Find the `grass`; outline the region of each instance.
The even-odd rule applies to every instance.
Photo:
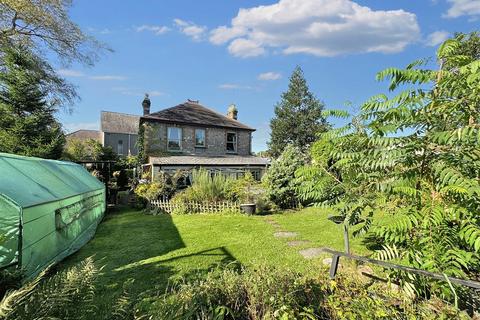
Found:
[[[299,248],[288,247],[286,239],[277,239],[272,235],[277,230],[265,220],[276,220],[284,231],[296,231],[299,235],[296,239],[312,241],[308,247],[328,247],[343,250],[342,229],[327,219],[327,213],[319,209],[308,208],[301,211],[267,216],[221,215],[148,215],[132,210],[123,210],[118,213],[108,215],[100,225],[93,240],[75,254],[62,263],[59,268],[69,267],[92,255],[98,265],[104,266],[98,281],[98,304],[100,313],[110,309],[113,301],[122,294],[127,283],[129,293],[139,299],[164,292],[169,282],[173,279],[209,271],[219,265],[237,263],[246,266],[266,265],[291,267],[298,271],[317,270],[322,265],[321,259],[305,260],[298,252]],[[362,244],[361,239],[352,239],[352,251],[365,254],[367,250]]]

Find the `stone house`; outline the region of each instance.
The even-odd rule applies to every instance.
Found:
[[[148,165],[155,177],[159,171],[173,172],[179,169],[188,170],[201,167],[207,168],[211,171],[220,171],[225,174],[238,177],[247,170],[251,172],[256,179],[260,179],[268,164],[267,159],[252,156],[252,134],[255,130],[237,120],[238,111],[234,105],[229,106],[226,116],[221,114],[202,105],[198,101],[190,100],[176,106],[156,112],[150,114],[150,101],[147,95],[142,103],[144,111],[143,115],[140,119],[140,124],[144,130],[144,148],[145,154],[148,159]]]

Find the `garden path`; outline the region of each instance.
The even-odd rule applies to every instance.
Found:
[[[276,221],[269,217],[265,218],[265,222],[273,226],[276,230],[273,235],[277,238],[295,238],[299,235],[297,232],[281,230],[281,225]],[[301,255],[306,259],[312,259],[320,256],[325,253],[325,248],[321,247],[311,247],[313,248],[308,248],[297,251]],[[291,240],[287,242],[287,245],[291,247],[302,246],[310,243],[310,240]]]

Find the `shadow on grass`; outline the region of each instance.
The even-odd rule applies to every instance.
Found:
[[[225,247],[216,247],[176,256],[172,256],[176,250],[187,248],[181,236],[170,215],[161,215],[155,216],[145,215],[137,212],[129,211],[108,216],[98,228],[96,236],[84,247],[74,255],[65,260],[58,268],[59,270],[67,268],[78,263],[88,257],[93,255],[95,263],[103,268],[97,280],[97,295],[96,299],[100,314],[98,318],[103,318],[110,314],[116,299],[122,295],[128,285],[128,294],[136,300],[142,297],[164,293],[171,279],[187,276],[187,274],[194,274],[199,275],[219,266],[235,263],[236,260]]]

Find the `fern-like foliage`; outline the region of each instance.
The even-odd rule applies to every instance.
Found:
[[[28,319],[95,319],[96,312],[94,299],[95,291],[95,281],[100,270],[95,265],[92,258],[88,258],[81,263],[65,271],[60,272],[46,279],[43,273],[32,282],[27,284],[19,290],[7,293],[0,305],[0,316],[7,320]]]
[[[384,247],[376,255],[383,259],[398,259],[415,267],[456,277],[478,277],[480,267],[480,60],[473,56],[466,56],[463,47],[467,44],[460,37],[448,40],[439,48],[437,56],[439,69],[425,69],[425,61],[415,61],[404,69],[390,68],[379,73],[376,79],[389,81],[389,89],[393,95],[376,95],[364,103],[356,122],[326,134],[317,143],[321,148],[312,150],[312,160],[320,159],[310,167],[298,172],[302,182],[299,192],[314,204],[330,205],[334,209],[342,211],[345,217],[358,216],[358,212],[371,212],[375,210],[387,210],[396,217],[390,225],[379,223],[370,231],[382,240]],[[394,275],[400,277],[406,288],[448,296],[452,291],[447,281],[443,285],[398,272]],[[340,172],[341,181],[336,180],[331,174]]]

